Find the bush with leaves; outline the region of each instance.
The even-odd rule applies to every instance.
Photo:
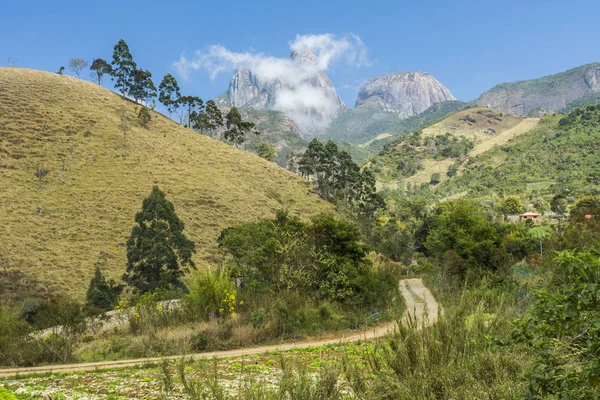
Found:
[[[28,323],[22,319],[19,310],[7,304],[0,304],[0,365],[10,365],[19,363],[22,358],[22,345],[26,342],[25,337],[29,329]]]
[[[258,156],[268,161],[274,162],[275,161],[277,157],[277,153],[275,149],[272,144],[266,143],[260,143],[256,148],[256,152]]]
[[[230,277],[228,268],[221,268],[217,270],[196,271],[189,279],[187,286],[189,293],[185,295],[184,302],[186,311],[192,320],[207,320],[221,316],[222,317],[226,315],[224,306],[229,308],[229,304],[223,303],[226,298],[230,301],[229,296],[235,292],[235,286]],[[222,308],[223,312],[219,312]]]
[[[148,128],[152,118],[150,113],[150,109],[148,107],[142,106],[144,107],[141,107],[138,113],[138,120],[140,124],[143,128]]]
[[[506,226],[486,220],[482,214],[479,205],[469,199],[460,199],[454,201],[442,203],[435,208],[425,219],[426,238],[423,244],[429,254],[436,257],[459,277],[464,278],[470,270],[472,272],[489,270],[494,271],[506,265],[507,260],[503,240],[507,230]]]
[[[379,275],[366,255],[369,246],[364,244],[357,225],[346,220],[329,215],[316,216],[308,225],[296,218],[291,217],[285,212],[279,212],[275,220],[246,224],[224,230],[219,239],[219,245],[227,254],[231,255],[235,268],[232,273],[246,282],[264,283],[277,292],[290,291],[297,291],[344,304],[363,307],[386,304],[391,298],[397,285],[395,277]],[[384,272],[393,276],[393,270]]]
[[[181,318],[178,312],[178,306],[168,299],[171,297],[169,293],[158,289],[155,291],[134,295],[131,301],[125,300],[121,300],[118,306],[119,312],[127,318],[131,332],[135,334],[140,333],[146,333],[154,329],[171,325],[178,322]]]
[[[570,250],[564,250],[555,255],[553,274],[550,284],[534,292],[531,309],[516,323],[517,329],[516,338],[534,348],[537,360],[526,372],[528,383],[527,398],[593,399],[600,393],[600,300],[600,250],[581,252]]]
[[[46,348],[53,353],[52,361],[68,362],[73,360],[73,350],[76,340],[87,328],[85,315],[82,306],[78,303],[65,297],[54,296],[40,303],[36,314],[34,318],[34,326],[39,329],[47,329],[48,333],[44,338],[43,343]]]
[[[99,266],[96,266],[94,276],[91,280],[86,295],[86,308],[90,309],[93,308],[106,311],[111,310],[118,304],[118,300],[122,290],[122,285],[118,284],[112,279],[108,281],[106,279],[102,273]]]

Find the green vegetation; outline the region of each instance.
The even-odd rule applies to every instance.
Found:
[[[227,129],[223,133],[223,137],[228,141],[232,142],[236,146],[242,145],[246,141],[246,137],[248,133],[260,134],[260,132],[255,129],[255,123],[244,121],[243,120],[239,111],[236,107],[232,107],[226,115],[225,118],[225,125]]]
[[[322,197],[340,205],[344,207],[355,215],[363,216],[369,218],[380,208],[384,206],[383,200],[376,192],[375,179],[369,170],[363,169],[353,162],[349,154],[338,149],[336,144],[329,140],[324,146],[316,137],[310,143],[307,150],[298,158],[298,171],[309,179],[313,176],[313,181],[318,192]]]
[[[286,115],[279,111],[267,110],[241,109],[240,111],[244,120],[253,121],[256,125],[256,129],[261,132],[260,136],[250,135],[247,139],[245,150],[257,152],[257,147],[263,143],[267,143],[273,146],[277,153],[277,164],[283,167],[287,167],[289,159],[294,157],[295,154],[305,151],[309,142],[302,137],[299,130],[294,122]],[[225,110],[225,107],[220,106]]]
[[[371,161],[371,170],[376,174],[380,175],[380,179],[387,181],[393,179],[399,179],[412,176],[424,168],[423,161],[429,159],[438,161],[450,158],[460,163],[464,162],[469,152],[475,147],[474,141],[463,136],[459,137],[447,132],[443,135],[429,136],[422,138],[422,131],[416,131],[411,134],[403,136],[386,145],[376,158]],[[379,167],[379,165],[387,166],[392,165],[397,166],[392,169]]]
[[[343,141],[355,144],[360,144],[369,141],[384,132],[389,132],[396,136],[411,132],[422,128],[456,111],[466,107],[465,103],[458,101],[448,101],[434,104],[421,114],[401,120],[395,114],[364,106],[349,110],[333,122],[324,138],[336,141]],[[388,139],[381,141],[377,140],[367,147],[371,154],[375,154]]]
[[[535,360],[525,374],[529,382],[526,394],[533,398],[545,398],[549,397],[585,399],[597,396],[600,383],[600,371],[598,363],[598,354],[600,331],[600,309],[598,304],[600,297],[600,254],[598,250],[579,252],[572,250],[563,250],[553,259],[556,266],[551,272],[548,285],[534,292],[531,309],[518,323],[517,338],[535,350]]]
[[[271,144],[267,143],[260,143],[256,148],[256,152],[259,157],[263,158],[268,161],[274,162],[275,161],[277,157],[277,153],[275,149]]]
[[[306,225],[296,218],[291,218],[284,212],[279,212],[276,220],[249,224],[224,230],[218,242],[226,253],[231,255],[234,263],[233,275],[248,283],[250,287],[261,288],[268,288],[278,294],[286,292],[298,292],[304,297],[367,309],[375,312],[378,307],[389,308],[389,301],[396,290],[397,280],[392,271],[387,269],[375,270],[371,261],[366,258],[367,246],[359,242],[361,238],[358,227],[352,223],[329,216],[323,216],[313,219],[310,225]],[[278,310],[284,306],[286,313],[295,313],[294,307],[278,304]]]
[[[600,92],[590,92],[575,100],[568,104],[564,109],[560,110],[560,113],[568,113],[577,108],[582,107],[589,105],[594,105],[600,103]]]
[[[274,215],[275,211],[285,206],[293,214],[306,219],[334,208],[316,194],[309,183],[272,163],[185,128],[151,110],[152,121],[145,130],[137,122],[138,105],[90,82],[51,73],[15,68],[0,69],[1,102],[0,125],[3,135],[0,145],[0,178],[5,188],[0,193],[0,204],[10,205],[6,212],[2,212],[0,258],[4,267],[0,272],[1,299],[19,301],[29,297],[41,298],[52,294],[66,294],[83,302],[97,264],[107,279],[121,279],[126,263],[126,243],[131,231],[135,214],[153,186],[158,186],[176,206],[177,214],[186,227],[186,236],[196,243],[197,252],[192,259],[196,264],[217,263],[220,259],[216,238],[224,228]],[[47,171],[41,182],[35,173],[38,169]],[[121,127],[123,123],[127,128],[125,136]]]
[[[312,140],[302,155],[286,155],[287,167],[302,174],[308,183],[265,160],[211,140],[225,124],[224,137],[238,147],[256,127],[233,106],[224,117],[215,103],[180,94],[175,78],[166,76],[159,88],[159,100],[193,129],[184,128],[142,106],[148,119],[135,124],[138,103],[148,104],[156,94],[150,72],[138,69],[123,39],[115,46],[111,73],[123,97],[112,95],[97,85],[62,76],[24,71],[0,71],[1,102],[11,105],[0,116],[2,131],[0,173],[7,183],[0,202],[9,205],[0,225],[9,240],[0,257],[11,269],[0,271],[1,290],[20,291],[29,274],[42,281],[0,303],[0,365],[14,366],[174,355],[301,339],[372,326],[380,321],[397,320],[398,328],[383,341],[293,350],[294,361],[273,353],[232,360],[163,362],[149,374],[122,372],[134,389],[127,392],[114,381],[103,384],[103,397],[173,398],[413,399],[418,398],[588,399],[600,392],[598,353],[600,346],[600,160],[600,104],[573,109],[568,115],[523,119],[480,107],[464,109],[437,123],[392,140],[363,169],[332,141]],[[401,314],[398,280],[407,274],[421,274],[444,310],[432,321]],[[29,391],[18,381],[2,382],[0,398],[47,396],[62,398],[94,390],[83,377],[62,387],[42,377]],[[513,223],[508,218],[525,210],[553,211],[552,217]],[[253,149],[270,162],[277,157],[275,146],[254,140]],[[88,280],[91,265],[96,266],[83,307],[76,285]],[[390,186],[377,193],[374,172],[403,186]],[[399,290],[413,292],[414,300],[429,304],[403,281]],[[531,90],[543,91],[550,84],[541,79]],[[124,288],[110,278],[123,272]],[[98,83],[107,68],[97,62]],[[425,118],[455,104],[442,104]],[[81,60],[71,66],[80,75]],[[58,278],[62,287],[47,284]],[[41,393],[52,384],[53,394]],[[135,224],[126,240],[133,215]]]
[[[473,195],[485,195],[493,193],[522,194],[530,192],[529,185],[541,182],[549,182],[545,193],[553,193],[568,189],[568,192],[578,194],[598,194],[600,189],[600,160],[598,156],[600,139],[600,106],[588,106],[573,111],[566,116],[545,117],[537,130],[520,136],[507,144],[493,149],[481,155],[467,164],[461,175],[441,184],[437,191],[450,194],[467,190]]]
[[[117,304],[123,287],[112,280],[107,281],[101,271],[99,266],[96,266],[94,276],[91,280],[86,295],[86,306],[90,311],[99,310],[103,311],[112,310]]]
[[[400,119],[395,113],[381,110],[377,108],[373,108],[366,106],[362,106],[354,109],[350,109],[341,115],[331,123],[324,138],[333,140],[346,141],[355,144],[359,144],[369,140],[381,133],[387,131],[396,126],[400,123]]]
[[[454,113],[440,121],[407,135],[401,136],[392,140],[382,148],[378,155],[370,159],[367,164],[383,186],[407,192],[408,185],[419,188],[428,188],[434,175],[439,174],[440,178],[434,186],[458,174],[460,168],[468,159],[485,152],[495,146],[503,145],[513,138],[529,131],[537,125],[538,119],[526,119],[508,115],[483,107],[470,107]]]
[[[102,79],[105,74],[111,75],[112,71],[112,65],[103,59],[99,58],[93,60],[91,67],[90,65],[90,70],[95,72],[97,76],[98,85],[102,86]]]
[[[4,388],[0,386],[0,400],[19,400],[19,398],[9,392]]]
[[[166,290],[175,290],[184,288],[182,280],[184,273],[189,272],[189,268],[196,268],[191,256],[195,253],[195,244],[183,234],[184,224],[176,214],[173,204],[167,200],[165,194],[156,185],[150,194],[143,202],[142,209],[135,217],[136,226],[132,230],[131,235],[127,243],[127,268],[123,280],[137,292],[142,293],[159,289]]]
[[[173,206],[156,186],[135,218],[136,223],[127,246],[128,265],[122,280],[129,285],[124,292],[113,282],[107,282],[98,269],[96,276],[89,284],[87,309],[90,314],[113,306],[119,293],[118,317],[109,317],[105,323],[102,318],[86,319],[81,305],[64,297],[53,297],[20,311],[4,306],[0,311],[0,319],[7,324],[0,333],[1,363],[18,365],[165,355],[238,347],[261,342],[318,335],[324,332],[359,328],[375,322],[368,317],[377,314],[379,319],[391,319],[401,309],[397,303],[399,266],[385,259],[373,260],[366,254],[371,248],[363,242],[357,225],[333,215],[321,215],[306,223],[284,211],[277,212],[276,219],[244,224],[224,229],[218,241],[226,260],[214,268],[196,272],[183,281],[183,266],[193,266],[191,258],[195,245],[182,234],[183,224],[175,215]],[[182,302],[170,300],[183,294]],[[31,329],[46,330],[27,335]]]

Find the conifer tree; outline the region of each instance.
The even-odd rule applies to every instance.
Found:
[[[115,86],[120,92],[123,96],[128,95],[134,83],[134,73],[137,68],[137,66],[133,59],[126,42],[121,38],[118,43],[114,47],[112,66],[112,80],[116,80],[114,87]]]
[[[127,269],[122,279],[137,292],[142,293],[159,289],[170,290],[183,288],[182,276],[191,268],[196,268],[191,256],[196,252],[194,242],[190,240],[183,234],[184,224],[176,214],[173,204],[167,200],[165,194],[156,185],[149,196],[143,200],[142,210],[136,214],[135,219],[136,224],[127,243]]]
[[[122,290],[122,285],[117,284],[114,280],[107,281],[101,271],[99,266],[96,266],[94,277],[91,279],[86,296],[86,307],[90,308],[92,307],[107,310],[111,310],[117,305],[119,296]]]

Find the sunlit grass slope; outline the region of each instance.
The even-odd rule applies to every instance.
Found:
[[[273,216],[277,209],[286,207],[294,214],[307,217],[329,209],[329,205],[315,194],[310,184],[289,172],[256,156],[179,126],[164,116],[154,113],[148,129],[141,127],[137,118],[137,105],[90,82],[45,72],[13,68],[0,70],[0,294],[4,297],[31,295],[27,291],[67,293],[77,299],[83,297],[96,262],[113,278],[120,278],[125,268],[125,245],[142,201],[156,184],[166,193],[186,225],[185,232],[197,245],[196,261],[200,266],[214,261],[218,255],[216,239],[223,228],[239,223]],[[38,168],[49,172],[41,181],[36,175]]]

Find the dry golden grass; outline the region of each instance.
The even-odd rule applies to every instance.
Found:
[[[511,139],[528,132],[536,128],[541,118],[528,118],[525,119],[515,126],[509,129],[491,137],[487,141],[483,141],[477,144],[475,148],[470,152],[469,156],[474,157],[491,149],[495,146],[500,146],[506,144]]]
[[[224,227],[272,216],[279,208],[286,207],[294,214],[307,217],[332,208],[317,196],[309,183],[289,172],[256,156],[181,127],[162,115],[154,113],[148,130],[138,124],[135,104],[90,82],[45,72],[21,69],[0,69],[0,270],[19,270],[24,273],[23,281],[37,281],[47,293],[60,292],[82,299],[95,265],[98,261],[109,277],[119,279],[125,268],[125,245],[134,222],[133,218],[154,184],[158,185],[172,202],[186,226],[186,234],[197,243],[195,260],[200,266],[217,258],[216,238]],[[35,174],[38,167],[50,171],[41,184]],[[130,129],[125,136],[120,126],[122,109]],[[61,175],[63,159],[65,164],[64,184]]]
[[[484,107],[475,107],[462,110],[455,113],[435,124],[423,129],[423,137],[439,135],[442,135],[448,132],[458,137],[463,136],[473,139],[477,142],[486,141],[497,135],[483,133],[488,129],[495,129],[497,133],[503,132],[515,126],[521,122],[524,118],[501,113],[492,109]]]

